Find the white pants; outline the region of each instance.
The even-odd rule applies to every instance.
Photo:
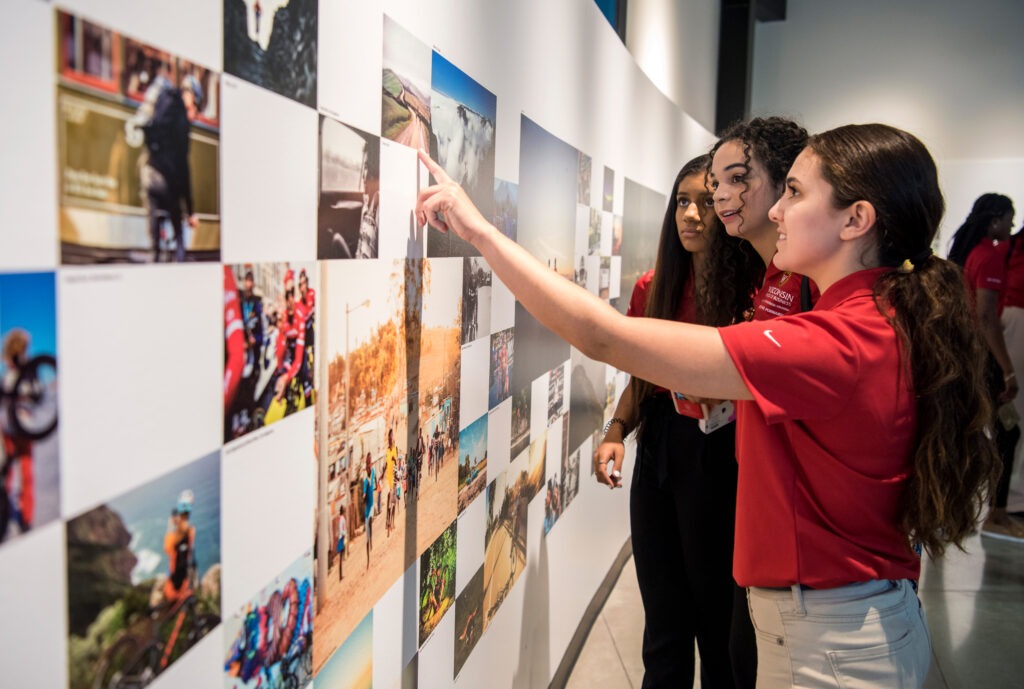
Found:
[[[757,689],[775,689],[784,687],[862,689],[921,688],[930,667],[931,645],[921,605],[909,581],[881,580],[822,590],[749,588],[748,593],[749,608],[757,639],[758,658]]]
[[[1019,380],[1024,380],[1024,308],[1016,307],[1006,307],[1001,315],[1004,337],[1010,357]],[[1010,493],[1007,507],[1009,511],[1024,511],[1024,441],[1020,441],[1017,446],[1010,485]],[[1024,419],[1024,393],[1018,393],[1014,402],[1018,412]]]

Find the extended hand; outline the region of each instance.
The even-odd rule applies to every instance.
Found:
[[[482,234],[493,227],[478,210],[460,185],[453,181],[443,168],[420,149],[419,154],[420,159],[437,181],[436,185],[425,188],[419,194],[416,210],[417,218],[420,225],[429,224],[444,232],[452,231],[461,238],[471,243]]]

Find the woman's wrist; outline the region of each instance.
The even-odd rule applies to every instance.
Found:
[[[1005,374],[1004,377],[1004,383],[1008,383],[1012,380],[1016,379],[1015,371],[1011,371]]]

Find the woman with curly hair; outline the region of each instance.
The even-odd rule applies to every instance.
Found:
[[[746,315],[747,319],[761,321],[809,310],[819,297],[818,289],[808,277],[780,269],[774,262],[778,227],[768,212],[783,194],[787,172],[808,141],[807,131],[793,120],[780,117],[764,117],[736,123],[727,130],[711,150],[708,170],[716,213],[730,236],[743,239],[760,260],[760,282],[751,308]],[[736,585],[732,627],[733,668],[736,687],[753,687],[756,681],[757,661],[754,632],[747,610],[745,589]],[[785,444],[788,440],[783,429],[774,426],[778,442]],[[718,262],[715,246],[709,252],[712,262]]]
[[[953,236],[949,259],[962,267],[969,294],[978,317],[978,325],[988,348],[988,389],[993,408],[1012,403],[1020,389],[1004,334],[1000,316],[1006,284],[1009,242],[1014,213],[1012,201],[1008,197],[993,193],[985,193],[976,200],[968,217]],[[1008,428],[996,416],[993,420],[996,443],[1002,462],[1002,475],[989,512],[982,529],[982,534],[1007,540],[1024,541],[1024,529],[1007,514],[1007,506],[1016,445],[1021,435],[1019,424]]]
[[[778,228],[776,264],[781,269],[808,275],[823,291],[812,311],[716,328],[661,319],[629,318],[546,268],[487,222],[458,185],[423,152],[420,157],[439,183],[420,192],[416,217],[470,241],[535,318],[587,354],[663,387],[712,398],[737,400],[737,456],[739,467],[733,573],[739,584],[748,587],[749,611],[758,636],[758,685],[774,687],[922,686],[932,660],[927,627],[913,585],[921,570],[915,544],[939,557],[950,543],[960,546],[975,527],[998,474],[998,461],[987,433],[992,412],[985,390],[982,343],[956,266],[930,254],[944,207],[934,161],[919,139],[892,126],[847,125],[812,137],[786,176],[786,192],[769,213]],[[781,445],[771,427],[785,428],[790,442]]]
[[[697,418],[676,413],[669,391],[635,376],[620,398],[595,456],[597,480],[612,487],[620,487],[625,437],[636,429],[638,444],[630,492],[630,513],[633,553],[645,615],[642,654],[645,668],[643,688],[693,686],[695,638],[701,655],[701,687],[733,687],[729,647],[734,588],[731,572],[736,488],[735,435],[734,424],[705,435],[698,426]],[[641,276],[634,288],[627,315],[721,326],[740,320],[751,303],[755,277],[759,276],[757,257],[725,234],[710,207],[711,197],[706,184],[707,155],[690,160],[677,174],[663,220],[655,269]],[[715,265],[707,261],[708,246],[717,245]]]
[[[764,264],[764,275],[749,318],[763,320],[809,309],[818,296],[817,288],[806,278],[778,268],[773,261],[776,251],[777,225],[769,216],[769,210],[783,194],[786,174],[808,140],[807,131],[792,120],[779,117],[764,117],[736,123],[727,130],[710,151],[711,161],[708,167],[710,185],[714,193],[714,209],[729,235],[747,240]]]

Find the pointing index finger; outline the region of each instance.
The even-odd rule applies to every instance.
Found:
[[[418,149],[418,155],[420,160],[427,168],[430,173],[434,176],[438,183],[447,183],[452,181],[444,169],[435,161],[427,153],[424,149]]]

